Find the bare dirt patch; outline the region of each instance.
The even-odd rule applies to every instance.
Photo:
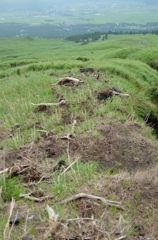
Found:
[[[53,167],[58,161],[62,155],[67,153],[68,147],[71,159],[79,154],[81,162],[93,161],[97,161],[101,169],[109,170],[110,176],[101,174],[95,182],[87,186],[87,184],[78,189],[78,193],[84,192],[88,194],[92,194],[109,199],[113,199],[122,203],[126,211],[119,210],[103,205],[99,200],[95,201],[88,199],[79,199],[74,202],[78,217],[84,220],[64,220],[60,219],[50,233],[50,239],[59,240],[97,239],[101,240],[104,239],[113,240],[127,234],[126,239],[133,240],[139,239],[139,237],[142,233],[146,236],[156,240],[158,216],[157,212],[158,200],[158,180],[157,182],[158,167],[156,162],[158,154],[158,145],[156,141],[148,139],[145,135],[141,125],[133,122],[124,122],[118,121],[116,122],[99,124],[97,128],[100,135],[93,137],[86,135],[76,137],[71,140],[64,140],[58,135],[52,131],[48,132],[41,132],[41,138],[37,141],[24,146],[17,150],[9,151],[1,150],[1,168],[14,166],[12,164],[28,164],[28,160],[33,162],[36,166],[36,170],[41,169],[43,170],[42,174],[48,175],[53,172]],[[34,234],[37,239],[43,239],[44,234],[50,229],[50,223],[46,221],[42,223],[36,211],[34,221],[38,221],[38,227]],[[46,203],[40,204],[34,203],[35,210],[30,210],[30,214],[38,209],[45,209]],[[43,168],[43,160],[46,160],[47,166]],[[65,218],[69,219],[69,212]],[[25,204],[25,212],[27,212],[27,208]],[[113,176],[113,172],[118,174]],[[28,210],[30,208],[28,203]]]
[[[23,147],[18,150],[3,153],[3,162],[5,161],[6,168],[10,166],[17,161],[23,161],[24,158],[31,159],[36,162],[37,161],[39,165],[45,157],[49,162],[56,162],[62,154],[66,153],[69,144],[69,152],[72,157],[78,155],[83,162],[92,161],[97,161],[102,168],[106,169],[110,168],[114,170],[121,169],[125,169],[129,171],[136,171],[137,169],[146,168],[158,161],[158,146],[157,142],[146,138],[143,132],[141,125],[131,122],[124,123],[120,122],[116,122],[109,124],[103,124],[98,126],[98,131],[100,132],[100,136],[94,137],[76,137],[69,141],[61,139],[53,131],[47,132],[41,132],[41,138],[37,142],[33,142]],[[1,154],[6,150],[2,150]]]
[[[98,161],[101,167],[106,169],[110,167],[111,168],[117,168],[119,167],[131,171],[135,170],[139,168],[145,168],[154,163],[158,160],[157,155],[158,157],[158,146],[157,142],[147,139],[144,135],[140,125],[136,123],[131,122],[125,123],[118,122],[116,123],[106,124],[102,124],[98,129],[101,134],[101,138],[96,138],[92,137],[88,138],[77,139],[77,141],[70,144],[70,149],[72,153],[78,151],[82,157],[83,161]]]

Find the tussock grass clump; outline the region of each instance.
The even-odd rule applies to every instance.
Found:
[[[0,188],[2,188],[1,198],[2,198],[4,202],[8,202],[11,201],[12,197],[16,200],[19,200],[20,199],[19,194],[21,193],[25,193],[25,189],[26,188],[22,187],[20,179],[16,177],[10,179],[8,178],[9,179],[2,177],[0,179]]]

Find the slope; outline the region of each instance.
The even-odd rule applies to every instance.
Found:
[[[66,239],[136,239],[140,236],[144,236],[157,239],[157,195],[158,149],[156,131],[158,119],[157,100],[157,92],[158,75],[156,69],[151,68],[150,63],[137,58],[139,52],[141,57],[143,47],[140,43],[144,41],[144,36],[132,36],[130,41],[139,41],[139,48],[136,55],[133,50],[137,46],[128,46],[129,36],[113,36],[106,42],[100,41],[84,46],[67,42],[63,40],[45,39],[6,39],[1,57],[1,69],[0,129],[1,133],[0,138],[0,165],[1,169],[9,168],[9,172],[1,174],[0,182],[2,190],[1,194],[0,235],[6,239]],[[83,197],[63,205],[58,203],[66,198],[82,192],[113,201],[113,206],[109,206],[101,201]],[[129,97],[115,95],[103,101],[97,100],[97,92],[114,87],[118,89],[123,93],[127,93]],[[57,80],[70,76],[84,82],[78,85],[56,85]],[[13,217],[19,216],[21,222],[10,229],[6,224],[10,212]],[[45,209],[48,203],[58,215],[58,221],[48,219],[47,213]],[[148,46],[145,56],[150,56],[154,43],[156,46],[156,37],[151,36],[146,39]],[[80,67],[93,67],[96,71],[92,73],[83,73],[79,71]],[[58,106],[47,106],[46,103],[58,103],[64,99],[66,104]],[[12,196],[16,201],[12,212],[10,208]],[[64,161],[68,168],[58,165],[60,160]],[[42,103],[42,107],[33,105],[31,103],[37,104]],[[23,199],[20,194],[25,194]],[[81,59],[87,58],[86,62]],[[14,54],[11,53],[14,48]]]

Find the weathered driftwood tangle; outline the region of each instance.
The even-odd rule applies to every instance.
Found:
[[[60,79],[55,83],[51,85],[53,87],[55,85],[70,85],[68,86],[72,85],[70,86],[76,86],[81,83],[85,83],[84,82],[79,80],[79,79],[71,77],[66,77],[61,79]]]

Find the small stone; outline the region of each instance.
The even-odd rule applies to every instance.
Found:
[[[19,224],[22,219],[22,217],[18,215],[14,216],[11,216],[9,222],[11,224]]]

